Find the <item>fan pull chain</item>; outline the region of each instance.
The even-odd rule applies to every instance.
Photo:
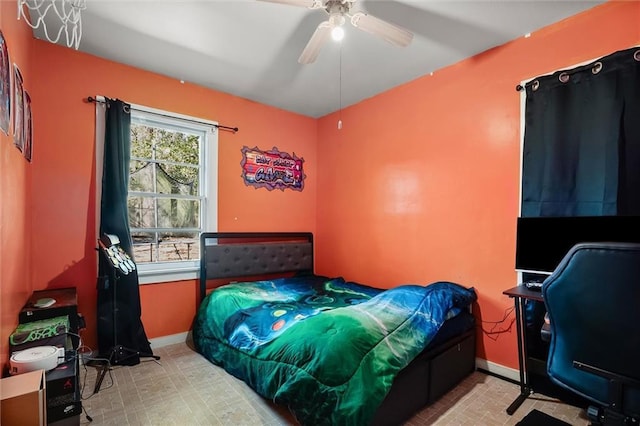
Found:
[[[342,130],[342,121],[341,117],[342,109],[342,42],[340,42],[339,63],[339,119],[337,125],[338,130]]]

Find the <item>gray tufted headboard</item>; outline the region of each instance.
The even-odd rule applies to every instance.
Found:
[[[277,233],[273,232],[253,233],[231,232],[210,233],[201,233],[200,240],[200,301],[206,296],[206,284],[208,279],[227,278],[234,278],[278,273],[302,271],[313,272],[313,233],[291,232]]]

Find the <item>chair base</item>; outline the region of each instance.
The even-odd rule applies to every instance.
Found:
[[[614,426],[625,426],[640,425],[640,418],[625,415],[619,412],[607,408],[603,408],[595,406],[589,406],[587,410],[587,418],[591,421],[591,425]]]

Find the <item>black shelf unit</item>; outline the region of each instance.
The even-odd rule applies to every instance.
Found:
[[[47,424],[54,426],[63,426],[79,425],[82,408],[79,374],[79,358],[77,354],[79,343],[78,333],[79,329],[79,319],[77,307],[77,300],[76,287],[67,288],[36,290],[18,315],[20,324],[67,315],[69,319],[70,328],[69,332],[74,333],[70,337],[72,349],[66,351],[65,362],[54,369],[46,372],[45,376],[47,391],[46,397],[47,401]],[[44,298],[54,298],[57,302],[50,307],[40,308],[33,306],[37,301]]]

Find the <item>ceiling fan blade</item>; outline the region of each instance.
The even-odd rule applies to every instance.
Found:
[[[325,21],[319,24],[297,61],[301,64],[309,64],[315,61],[323,45],[327,40],[330,35],[332,26],[329,21]]]
[[[413,33],[403,28],[362,12],[356,12],[351,17],[351,23],[357,28],[375,35],[379,36],[391,44],[401,47],[405,47],[409,45],[413,39]]]
[[[267,2],[276,3],[308,8],[312,9],[316,9],[324,6],[323,5],[321,0],[258,0],[260,1]]]

